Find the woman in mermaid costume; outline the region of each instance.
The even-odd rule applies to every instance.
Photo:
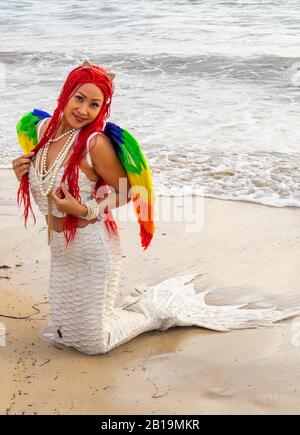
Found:
[[[49,297],[50,307],[50,321],[41,333],[42,337],[52,342],[70,346],[84,353],[92,355],[105,353],[146,331],[163,330],[177,326],[197,326],[219,331],[259,327],[299,314],[300,308],[280,310],[273,308],[245,309],[245,305],[217,306],[207,305],[204,298],[208,292],[196,293],[192,282],[198,274],[188,274],[165,280],[154,286],[139,285],[117,304],[122,254],[118,231],[111,210],[131,202],[139,225],[141,244],[144,249],[149,248],[154,232],[154,192],[150,170],[145,156],[138,141],[126,130],[108,121],[114,88],[114,74],[86,60],[70,72],[62,88],[53,115],[37,109],[27,113],[18,121],[17,130],[19,142],[25,154],[13,161],[13,168],[19,181],[18,202],[24,204],[25,227],[29,212],[34,216],[31,206],[31,193],[41,213],[45,215],[48,226],[48,241],[51,253]]]

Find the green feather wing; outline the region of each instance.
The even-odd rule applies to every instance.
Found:
[[[24,152],[26,154],[32,151],[37,144],[38,141],[36,128],[36,124],[43,119],[52,116],[46,112],[41,110],[36,109],[23,115],[16,125],[18,140],[20,145]]]

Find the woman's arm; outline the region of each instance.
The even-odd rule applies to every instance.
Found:
[[[95,172],[113,189],[106,198],[101,198],[97,200],[98,203],[102,212],[116,208],[126,204],[130,201],[129,192],[131,186],[126,173],[116,154],[110,141],[102,135],[98,135],[91,141],[90,152]],[[87,210],[85,206],[83,206],[81,216],[85,216],[87,214]]]

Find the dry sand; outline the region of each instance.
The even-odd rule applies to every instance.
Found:
[[[6,346],[0,347],[0,414],[246,414],[298,414],[300,407],[300,317],[279,323],[272,327],[220,333],[193,327],[148,332],[104,355],[87,356],[73,349],[53,345],[39,337],[49,313],[48,294],[49,250],[46,242],[47,234],[43,217],[39,216],[37,225],[24,231],[15,202],[17,183],[11,170],[0,170],[0,211],[1,245],[0,266],[9,266],[0,270],[0,320],[6,327]],[[125,259],[120,291],[125,293],[137,283],[155,284],[162,280],[178,274],[197,272],[203,273],[197,287],[210,286],[213,292],[207,297],[210,303],[228,303],[244,301],[250,296],[261,302],[271,302],[281,306],[300,305],[299,258],[300,210],[295,208],[274,208],[245,203],[205,199],[204,204],[204,229],[199,232],[186,232],[183,222],[158,222],[156,235],[149,251],[143,252],[139,245],[137,225],[133,223],[121,224],[121,235]],[[31,318],[14,319],[2,315]]]

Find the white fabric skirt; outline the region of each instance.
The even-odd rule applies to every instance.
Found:
[[[103,223],[99,221],[84,228],[78,228],[74,241],[66,249],[64,234],[53,231],[53,238],[51,244],[51,260],[49,298],[50,306],[50,321],[40,335],[51,342],[73,347],[84,354],[100,354],[105,353],[144,332],[152,330],[163,330],[177,326],[197,326],[219,331],[224,331],[270,325],[276,321],[300,314],[300,308],[280,310],[273,308],[245,309],[244,305],[208,306],[205,301],[207,291],[196,293],[192,282],[198,274],[184,275],[165,280],[154,286],[141,285],[136,287],[116,305],[121,270],[122,256],[120,241],[110,237]]]

